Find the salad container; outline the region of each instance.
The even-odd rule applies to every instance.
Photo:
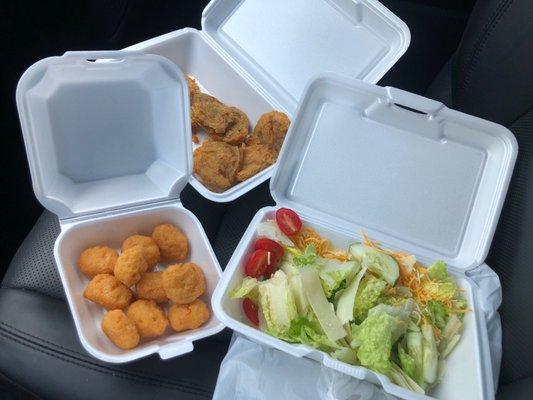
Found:
[[[126,49],[161,55],[175,63],[181,70],[197,79],[203,90],[229,105],[238,107],[247,114],[253,127],[263,113],[278,109],[292,117],[306,83],[315,75],[326,71],[339,73],[373,83],[377,82],[407,50],[410,40],[409,29],[404,23],[376,0],[212,0],[203,12],[201,31],[190,28],[181,29],[132,46]],[[269,178],[276,167],[272,166],[222,193],[211,192],[192,175],[190,184],[205,197],[216,202],[229,202],[241,196]],[[201,144],[193,144],[196,149]]]
[[[59,217],[61,232],[55,243],[54,256],[79,337],[84,348],[93,356],[106,362],[117,363],[127,362],[155,353],[164,359],[193,351],[193,341],[217,333],[224,327],[213,315],[200,329],[166,335],[158,339],[143,343],[133,350],[125,351],[114,346],[101,331],[100,324],[105,310],[83,298],[83,291],[89,281],[77,267],[78,256],[85,249],[102,243],[119,249],[123,240],[134,234],[150,235],[156,225],[168,222],[179,226],[189,239],[191,260],[200,265],[205,273],[209,298],[220,278],[221,269],[199,220],[180,203],[180,193],[191,177],[192,162],[188,88],[184,76],[175,65],[161,56],[118,52],[69,52],[62,56],[44,59],[31,66],[23,75],[18,84],[16,97],[35,195],[42,205]]]
[[[310,82],[305,91],[279,158],[279,167],[271,178],[270,189],[278,207],[287,207],[296,211],[307,226],[311,226],[340,249],[361,240],[361,230],[387,248],[412,254],[425,265],[439,259],[445,261],[462,290],[471,310],[464,317],[464,330],[459,343],[446,360],[446,370],[443,380],[427,395],[415,393],[394,384],[385,376],[363,367],[346,364],[310,347],[284,342],[251,326],[243,312],[240,300],[230,298],[230,293],[241,281],[244,275],[243,266],[257,236],[256,229],[261,222],[273,218],[276,208],[263,208],[256,214],[233,255],[213,296],[214,313],[224,324],[254,340],[299,357],[310,357],[337,371],[381,385],[389,394],[408,399],[486,399],[495,396],[485,319],[475,285],[465,273],[483,264],[492,240],[517,154],[517,144],[513,135],[502,126],[446,108],[441,103],[391,87],[382,87],[332,74],[325,74]]]

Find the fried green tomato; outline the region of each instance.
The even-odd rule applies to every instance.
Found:
[[[238,147],[230,145],[224,142],[214,141],[207,141],[194,151],[194,166],[193,171],[199,180],[210,190],[218,193],[223,192],[231,187],[236,181],[236,175],[241,166],[242,156],[240,149]]]
[[[281,148],[290,124],[290,120],[286,114],[278,111],[272,111],[262,115],[256,125],[247,143],[250,144],[264,144],[270,146],[278,154]]]

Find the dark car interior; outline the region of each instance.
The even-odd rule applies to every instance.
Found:
[[[8,399],[66,398],[89,399],[127,398],[131,399],[160,398],[191,399],[211,398],[221,362],[226,353],[231,335],[229,329],[196,343],[194,352],[163,362],[156,355],[126,364],[106,364],[89,356],[79,342],[54,262],[53,246],[60,229],[57,217],[42,207],[34,197],[15,102],[16,84],[23,71],[37,60],[70,50],[119,49],[186,26],[200,29],[201,14],[208,1],[123,0],[109,1],[93,0],[72,2],[0,1],[2,119],[2,188],[3,192],[0,279],[0,397]],[[518,141],[519,151],[516,166],[487,263],[500,276],[503,292],[503,303],[500,309],[503,334],[503,355],[496,398],[517,400],[533,398],[533,298],[529,285],[533,279],[533,71],[533,3],[528,0],[380,0],[383,4],[404,21],[411,31],[411,43],[407,52],[378,84],[396,87],[441,101],[448,107],[504,125],[510,129]],[[181,196],[183,204],[200,219],[222,267],[226,265],[249,222],[259,207],[273,204],[267,182],[234,201],[226,204],[209,202],[188,185]]]

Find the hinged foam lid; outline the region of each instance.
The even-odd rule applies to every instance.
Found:
[[[17,102],[35,194],[42,205],[63,219],[128,207],[177,197],[191,175],[191,135],[187,84],[181,72],[173,63],[160,56],[118,51],[114,52],[69,52],[62,56],[43,59],[32,66],[22,75],[17,88]]]
[[[376,0],[213,0],[204,11],[202,22],[203,31],[222,47],[265,91],[291,112],[294,110],[306,83],[317,74],[325,72],[339,73],[373,83],[377,82],[407,50],[410,40],[409,28],[397,17]]]
[[[459,268],[478,266],[486,257],[499,216],[517,154],[517,144],[513,135],[502,126],[446,108],[441,103],[393,88],[385,88],[338,76],[326,75],[310,83],[305,92],[288,134],[271,183],[271,191],[277,202],[347,232],[356,233],[362,228],[372,237],[392,247],[434,260],[442,259]]]

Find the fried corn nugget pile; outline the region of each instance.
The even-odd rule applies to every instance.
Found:
[[[191,120],[193,132],[193,143],[200,143],[196,133],[198,129],[203,129],[209,136],[194,153],[194,175],[210,190],[217,193],[224,192],[233,186],[252,177],[276,162],[281,147],[290,124],[290,120],[284,113],[277,111],[268,112],[261,116],[252,133],[250,133],[250,123],[246,114],[238,108],[227,106],[214,97],[201,92],[194,77],[188,76],[189,86],[189,91],[191,95]]]
[[[112,343],[121,349],[128,350],[137,347],[142,340],[158,337],[164,334],[169,326],[176,332],[198,328],[209,320],[210,312],[207,306],[200,298],[206,292],[206,280],[202,269],[196,263],[188,262],[171,265],[162,271],[153,271],[160,261],[181,262],[186,260],[189,254],[189,243],[185,234],[177,227],[171,224],[162,224],[155,227],[151,236],[135,235],[129,237],[122,243],[120,255],[114,248],[99,245],[83,250],[78,260],[78,265],[82,273],[91,279],[83,294],[85,298],[107,310],[101,322],[102,330]],[[135,290],[130,290],[133,285]]]

